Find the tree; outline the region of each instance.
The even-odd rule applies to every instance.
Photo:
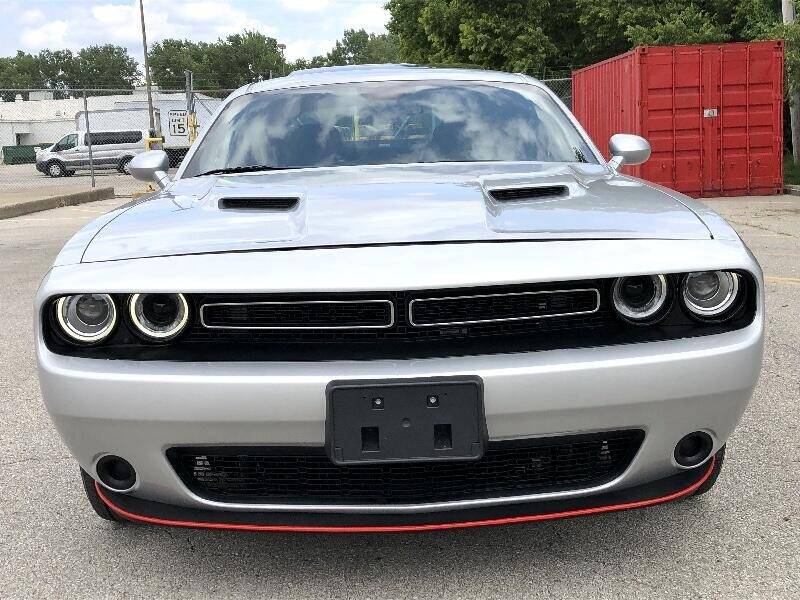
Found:
[[[358,30],[349,29],[344,31],[342,39],[336,42],[333,49],[327,54],[326,62],[330,65],[377,64],[395,62],[398,55],[396,35],[388,34],[369,34],[363,29]]]
[[[182,88],[184,84],[184,69],[193,70],[196,87],[232,89],[259,80],[280,75],[288,69],[275,39],[254,31],[245,31],[210,43],[170,39],[152,45],[149,54],[152,77],[157,86],[164,88]]]
[[[220,87],[217,77],[210,71],[206,56],[208,44],[203,42],[194,42],[186,40],[166,39],[151,45],[148,55],[151,76],[154,83],[161,89],[176,89],[183,88],[185,84],[185,70],[191,70],[194,74],[195,82],[201,87],[215,88]]]
[[[108,44],[103,46],[90,46],[81,50],[76,54],[69,50],[43,50],[35,55],[19,51],[12,57],[0,58],[0,88],[21,89],[53,89],[55,97],[64,97],[67,93],[59,90],[86,88],[103,88],[132,89],[139,76],[137,64],[124,48]],[[17,92],[6,92],[1,95],[5,101],[13,100]],[[23,98],[27,98],[27,92],[22,92]]]
[[[681,44],[752,40],[788,35],[780,29],[780,0],[638,0],[634,2],[610,2],[606,0],[511,0],[504,2],[489,0],[389,0],[386,6],[392,16],[387,27],[396,37],[400,60],[423,64],[472,64],[484,67],[537,74],[560,72],[568,73],[571,67],[587,65],[627,51],[637,45]]]
[[[125,48],[109,44],[99,46],[90,46],[80,50],[74,60],[74,79],[69,87],[132,89],[139,78],[139,71],[136,61],[130,56]]]
[[[23,89],[44,87],[43,79],[39,70],[39,63],[35,56],[19,51],[14,57],[0,58],[0,88]],[[5,101],[13,101],[17,94],[13,91],[2,93],[2,99]],[[27,98],[27,93],[23,93],[23,97]]]
[[[575,32],[575,0],[519,0],[499,3],[489,0],[389,0],[387,7],[391,15],[388,30],[397,36],[400,59],[423,64],[470,64],[487,68],[534,73],[539,73],[548,65],[566,65],[574,54],[578,37]]]

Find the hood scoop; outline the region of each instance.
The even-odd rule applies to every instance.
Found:
[[[222,210],[243,210],[266,211],[290,211],[297,207],[300,201],[298,197],[227,197],[219,199],[219,208]]]
[[[492,189],[487,190],[489,194],[496,202],[516,202],[561,197],[565,197],[569,195],[569,188],[565,185],[546,185],[544,186],[530,186],[506,188]]]

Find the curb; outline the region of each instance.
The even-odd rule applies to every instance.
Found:
[[[789,195],[800,196],[800,185],[784,185],[784,193]]]
[[[91,190],[36,199],[3,206],[0,206],[0,219],[5,219],[56,208],[77,205],[85,203],[114,198],[114,188],[110,187],[96,188]]]

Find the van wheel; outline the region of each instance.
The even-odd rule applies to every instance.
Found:
[[[65,176],[66,170],[64,166],[61,162],[57,161],[51,161],[47,166],[47,172],[49,176],[54,178],[59,177]]]
[[[120,173],[125,174],[130,174],[128,169],[128,165],[132,159],[132,157],[124,157],[119,163],[117,169]]]

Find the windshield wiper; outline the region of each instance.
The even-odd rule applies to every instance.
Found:
[[[195,176],[201,176],[219,174],[230,174],[263,171],[272,171],[292,169],[297,167],[281,167],[266,165],[248,165],[243,166],[220,168],[214,169],[201,173]]]
[[[576,146],[572,146],[572,149],[575,156],[580,163],[587,163],[589,162],[586,157],[582,150]]]

